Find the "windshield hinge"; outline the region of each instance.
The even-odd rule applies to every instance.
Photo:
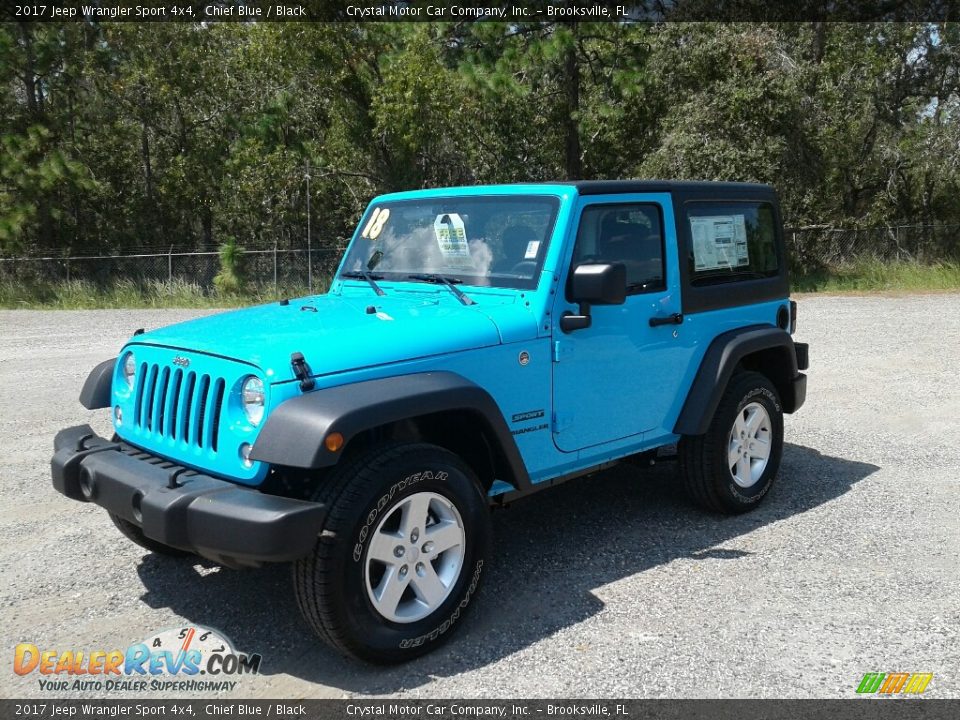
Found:
[[[310,377],[310,369],[302,353],[298,352],[294,352],[291,356],[291,363],[294,375],[299,381],[300,390],[305,392],[314,389],[315,385],[315,380]]]

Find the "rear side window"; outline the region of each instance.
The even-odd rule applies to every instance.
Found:
[[[685,206],[690,235],[689,276],[692,285],[700,286],[744,280],[768,278],[777,276],[780,270],[776,234],[776,217],[772,205],[764,202],[691,202]]]

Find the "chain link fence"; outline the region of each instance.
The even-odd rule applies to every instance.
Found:
[[[937,224],[933,225],[899,225],[853,229],[842,229],[823,226],[786,228],[785,237],[795,274],[841,268],[860,261],[960,262],[960,225]],[[178,281],[194,284],[207,293],[214,288],[214,279],[220,270],[220,258],[216,251],[187,251],[170,248],[164,251],[146,249],[132,254],[97,256],[0,257],[0,280],[26,285],[84,281],[103,288],[120,280],[141,283]],[[242,275],[250,289],[265,291],[307,287],[310,273],[315,288],[323,288],[337,267],[343,247],[326,247],[312,250],[308,268],[308,252],[303,249],[262,249],[241,251]]]
[[[214,280],[221,268],[219,253],[214,251],[176,251],[170,249],[166,252],[142,252],[121,255],[20,257],[0,258],[0,281],[12,281],[26,285],[82,281],[104,287],[121,280],[139,283],[171,283],[175,281],[193,284],[208,292],[214,288]],[[311,274],[314,287],[324,287],[338,265],[342,247],[314,249],[310,252],[300,249],[241,250],[240,271],[250,289],[279,291],[284,288],[307,288]]]
[[[785,229],[786,244],[792,260],[792,267],[800,272],[807,272],[842,268],[855,263],[869,260],[883,262],[915,262],[923,264],[960,261],[960,225],[942,224],[923,225],[906,224],[863,228],[836,228],[824,226]]]

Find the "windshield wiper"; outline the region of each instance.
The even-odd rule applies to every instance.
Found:
[[[457,283],[463,283],[461,279],[431,273],[429,274],[418,274],[408,275],[408,279],[418,280],[420,281],[446,285],[454,294],[461,303],[465,305],[472,305],[477,304],[458,288],[456,286]]]
[[[379,279],[383,279],[383,275],[376,275],[366,271],[349,271],[340,273],[342,278],[358,279],[362,279],[368,282],[378,296],[385,296],[385,293],[375,281]]]

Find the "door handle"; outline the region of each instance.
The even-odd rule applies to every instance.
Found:
[[[674,313],[667,316],[658,316],[650,318],[649,323],[650,327],[655,327],[674,324],[675,325],[679,325],[683,323],[684,318],[682,313]]]

